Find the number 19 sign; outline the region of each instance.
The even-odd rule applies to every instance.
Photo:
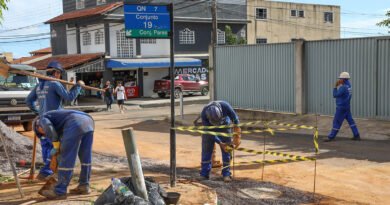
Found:
[[[125,27],[126,37],[133,38],[169,38],[171,29],[171,21],[170,17],[171,13],[168,5],[143,5],[129,4],[125,4],[124,7],[125,23]]]

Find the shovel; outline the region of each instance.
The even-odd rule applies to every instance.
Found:
[[[71,85],[75,85],[75,83],[74,83],[59,79],[50,77],[36,73],[31,72],[17,69],[18,68],[14,68],[9,65],[4,63],[5,62],[0,61],[0,76],[7,78],[9,74],[9,73],[23,75],[36,77],[40,79],[51,81],[56,81],[64,84]],[[79,85],[85,89],[89,90],[93,90],[103,92],[105,92],[105,90],[89,86],[83,85]]]

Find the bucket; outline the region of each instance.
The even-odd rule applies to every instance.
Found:
[[[173,205],[171,204],[175,205],[177,204],[180,198],[181,194],[176,192],[168,192],[167,195],[168,196],[164,198],[165,203],[168,205]]]

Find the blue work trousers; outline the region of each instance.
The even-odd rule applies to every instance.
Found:
[[[209,175],[212,168],[212,163],[211,161],[214,145],[216,142],[215,137],[217,136],[209,135],[202,135],[202,149],[201,166],[201,170],[200,175],[209,178]],[[224,169],[222,169],[222,175],[225,176],[229,176],[231,175],[230,170],[230,165],[231,157],[230,153],[226,152],[225,152],[221,149],[223,164]],[[224,137],[218,136],[220,140],[224,143],[230,144],[231,142],[231,138],[229,137]],[[213,130],[211,131],[220,132],[231,133],[231,129],[224,129],[223,131],[219,130]]]
[[[76,162],[77,154],[79,158],[81,163],[81,171],[79,181],[79,185],[89,185],[90,176],[91,172],[92,150],[93,136],[93,132],[88,132],[88,133],[80,135],[69,134],[67,133],[63,135],[61,142],[59,163],[58,166],[58,181],[55,187],[55,192],[59,195],[63,195],[67,193],[67,188],[71,180],[73,174],[73,170]]]
[[[50,151],[52,150],[53,146],[50,139],[42,137],[40,139],[42,155],[44,166],[41,168],[39,173],[45,177],[46,177],[53,174],[53,172],[50,168],[51,158]]]
[[[358,137],[359,136],[359,132],[356,125],[354,120],[353,120],[350,108],[337,107],[333,122],[333,127],[329,135],[328,136],[329,139],[334,139],[339,131],[342,125],[344,120],[347,120],[348,123],[351,128],[354,137]]]

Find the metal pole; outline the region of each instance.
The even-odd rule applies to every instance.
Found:
[[[0,138],[3,145],[4,150],[7,158],[10,164],[15,180],[17,186],[20,194],[22,199],[23,197],[24,199],[24,194],[21,188],[18,175],[17,176],[16,170],[14,166],[14,164],[11,159],[8,153],[7,147],[3,138],[3,133],[0,132]]]
[[[313,201],[315,202],[316,185],[317,167],[317,154],[318,154],[316,150],[315,151],[315,160],[314,175],[313,190]],[[316,112],[316,120],[315,133],[318,129],[318,116]]]
[[[217,100],[216,81],[216,54],[217,38],[218,34],[217,33],[218,28],[217,15],[217,0],[213,0],[213,4],[211,8],[212,18],[212,52],[212,60],[213,66],[212,64],[213,70],[213,80],[212,78],[213,86],[212,84],[213,89],[212,98],[211,100]]]
[[[123,129],[122,132],[123,139],[129,166],[131,174],[131,180],[136,192],[136,195],[148,201],[148,195],[144,179],[141,162],[138,152],[136,144],[135,136],[134,136],[132,128],[128,129]]]
[[[180,105],[181,119],[184,120],[184,101],[183,92],[180,92]]]
[[[172,2],[169,6],[171,11],[170,20],[171,27],[170,46],[170,86],[171,96],[170,94],[171,104],[171,119],[170,140],[170,183],[171,187],[175,187],[176,185],[176,143],[175,122],[175,105],[174,84],[174,68],[175,64],[174,57],[174,34],[175,36],[174,29],[174,6]]]

